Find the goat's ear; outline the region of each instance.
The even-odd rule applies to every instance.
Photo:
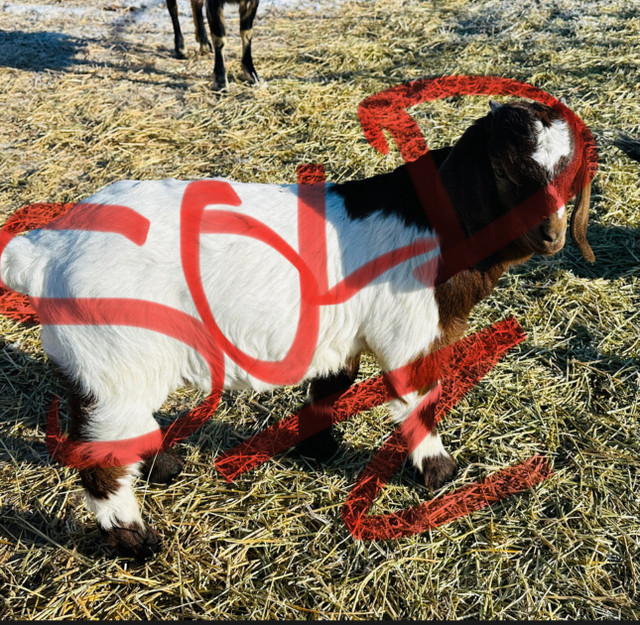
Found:
[[[587,240],[586,234],[589,216],[589,210],[591,191],[591,183],[589,180],[576,196],[575,203],[571,218],[570,226],[570,230],[572,238],[578,247],[584,259],[590,262],[595,262],[595,256]]]
[[[503,105],[493,100],[490,100],[489,102],[491,113],[496,113],[502,106]]]

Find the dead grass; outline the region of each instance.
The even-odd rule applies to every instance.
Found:
[[[566,100],[596,133],[600,146],[600,169],[595,183],[590,237],[598,262],[587,268],[571,244],[554,259],[536,259],[503,277],[494,295],[475,310],[471,323],[476,330],[513,313],[529,334],[443,422],[441,432],[462,470],[450,490],[539,452],[550,458],[555,475],[535,489],[428,533],[383,543],[354,541],[342,523],[339,511],[360,470],[393,429],[380,408],[339,426],[344,452],[322,469],[285,454],[227,485],[212,466],[215,455],[295,409],[306,395],[303,387],[270,394],[225,396],[217,418],[179,447],[187,466],[178,483],[167,488],[139,486],[145,513],[162,532],[167,550],[147,566],[112,559],[103,551],[93,522],[82,506],[79,482],[72,471],[52,464],[43,445],[45,407],[57,384],[41,351],[38,331],[1,319],[0,384],[0,617],[18,619],[339,618],[480,619],[640,619],[640,447],[638,439],[640,301],[638,168],[608,143],[620,130],[638,137],[638,22],[626,0],[441,2],[387,0],[328,5],[324,11],[263,11],[256,29],[255,58],[266,84],[255,89],[234,81],[223,97],[210,92],[212,59],[197,57],[190,31],[188,61],[172,59],[170,24],[161,3],[149,6],[150,15],[104,0],[92,3],[93,18],[71,19],[68,13],[22,14],[0,9],[0,210],[4,217],[31,201],[76,201],[121,178],[225,176],[244,181],[294,182],[297,163],[324,162],[330,181],[372,174],[398,165],[399,155],[378,156],[364,141],[355,113],[361,99],[391,85],[432,74],[496,74],[530,82]],[[455,138],[487,108],[486,98],[459,98],[417,106],[414,113],[434,148]],[[427,498],[407,466],[388,485],[375,510],[389,513]],[[166,411],[171,417],[203,398],[184,391],[170,398]],[[230,10],[230,71],[239,74],[237,19]],[[83,2],[64,2],[58,9],[81,7]],[[375,374],[375,364],[368,363],[363,376]]]

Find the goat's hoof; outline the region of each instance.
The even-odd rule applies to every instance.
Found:
[[[213,47],[211,43],[212,42],[207,41],[206,42],[200,43],[200,48],[199,50],[201,55],[205,55],[210,54],[213,52]]]
[[[259,84],[260,80],[256,71],[247,69],[248,68],[243,67],[243,75],[244,79],[250,83],[255,84]]]
[[[302,456],[313,459],[318,462],[325,462],[335,455],[338,449],[338,445],[333,436],[330,427],[313,435],[298,443],[295,448],[297,453]]]
[[[425,486],[432,490],[437,490],[446,483],[453,479],[457,472],[457,466],[452,457],[447,454],[443,455],[434,456],[423,459],[421,471]]]
[[[228,82],[226,74],[224,75],[214,75],[213,90],[216,91],[225,91],[228,86]]]
[[[183,462],[173,450],[169,449],[166,451],[161,451],[156,455],[145,460],[141,468],[142,476],[150,482],[154,483],[169,484],[181,473],[183,466]]]
[[[184,48],[180,48],[182,49],[175,49],[175,55],[177,59],[183,60],[187,58],[186,56],[186,52]]]
[[[110,546],[116,549],[118,556],[125,557],[132,557],[140,562],[144,562],[156,554],[160,549],[161,545],[161,541],[159,533],[150,527],[141,525],[137,523],[129,523],[121,526],[112,528],[108,530],[100,529],[106,538],[106,543]]]

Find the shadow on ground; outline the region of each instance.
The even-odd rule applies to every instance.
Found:
[[[37,72],[41,71],[52,70],[58,71],[66,69],[77,62],[77,55],[86,45],[86,41],[81,40],[62,33],[43,31],[38,32],[8,31],[0,30],[0,67],[6,67]]]

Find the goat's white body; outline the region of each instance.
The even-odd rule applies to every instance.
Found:
[[[68,230],[37,230],[25,236],[31,245],[13,239],[2,256],[2,278],[9,287],[41,298],[128,298],[159,303],[199,318],[183,273],[180,252],[180,206],[188,181],[167,180],[143,182],[125,181],[108,186],[85,202],[128,206],[151,221],[147,239],[141,247],[119,234]],[[93,326],[43,325],[42,344],[49,357],[99,401],[113,406],[97,420],[102,425],[99,439],[120,439],[154,427],[150,414],[159,408],[169,392],[186,383],[210,392],[211,376],[205,360],[182,342],[150,330],[121,326]],[[203,234],[200,241],[203,285],[214,317],[225,336],[240,349],[261,360],[279,361],[286,355],[297,329],[300,304],[299,273],[282,255],[265,244],[245,236],[222,234]],[[426,352],[438,334],[438,308],[432,291],[413,278],[411,271],[439,252],[435,249],[387,271],[342,304],[321,306],[318,344],[304,379],[340,370],[348,359],[370,348],[385,368],[395,368]],[[326,212],[327,266],[329,288],[369,260],[431,234],[405,225],[397,217],[375,214],[359,221],[347,218],[340,196],[328,192]],[[208,206],[250,215],[265,224],[298,250],[298,203],[295,185],[265,185],[230,183],[242,202],[241,206]],[[259,380],[225,355],[224,388],[266,390],[274,385]],[[133,417],[124,421],[117,415],[122,410]],[[131,320],[136,322],[136,307],[131,308]]]

